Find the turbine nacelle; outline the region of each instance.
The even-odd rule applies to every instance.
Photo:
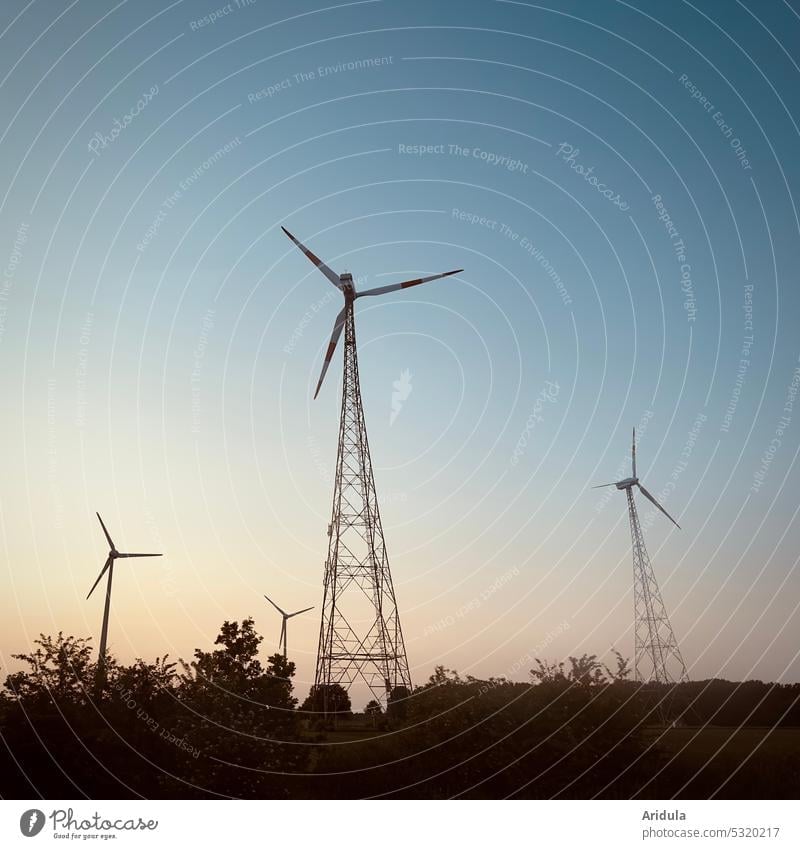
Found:
[[[99,582],[113,564],[116,559],[121,558],[148,557],[158,557],[163,555],[154,553],[123,553],[118,551],[99,513],[96,514],[103,531],[105,537],[110,547],[106,562],[89,592],[87,596],[87,600],[91,596]]]
[[[342,273],[339,278],[339,286],[343,293],[346,299],[355,299],[357,295],[353,278],[351,273]]]
[[[640,482],[639,478],[636,474],[636,454],[635,427],[632,434],[632,449],[631,453],[632,467],[632,476],[617,482],[599,485],[592,488],[600,488],[608,486],[614,486],[619,490],[631,490],[634,486],[638,487],[641,493],[660,511],[679,528],[681,527],[675,520]]]

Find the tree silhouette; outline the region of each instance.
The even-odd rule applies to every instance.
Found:
[[[369,701],[365,707],[364,712],[365,716],[370,719],[373,727],[377,727],[379,721],[384,713],[379,702],[373,699]]]
[[[340,717],[349,715],[351,711],[351,700],[346,690],[339,684],[312,686],[307,697],[300,707],[301,712],[312,715],[310,718],[322,718],[325,713]]]
[[[91,659],[91,638],[77,638],[60,633],[55,637],[42,634],[34,642],[36,650],[28,654],[12,654],[14,659],[24,662],[30,668],[10,675],[6,678],[5,687],[19,700],[30,704],[34,700],[47,702],[85,704],[88,699],[95,672],[95,665]]]
[[[396,686],[390,693],[387,702],[387,714],[392,722],[401,722],[406,719],[408,711],[408,700],[410,697],[410,692],[405,686]]]
[[[258,650],[263,638],[255,630],[253,618],[245,618],[241,623],[225,621],[214,643],[220,647],[212,651],[196,650],[192,664],[183,663],[184,670],[180,677],[180,701],[184,708],[176,725],[176,736],[191,746],[190,758],[184,758],[184,764],[192,778],[206,787],[225,794],[237,787],[243,791],[237,794],[256,797],[274,792],[275,773],[287,768],[306,753],[279,744],[281,740],[294,736],[296,699],[291,695],[295,665],[278,654],[271,656],[265,669],[258,658]]]
[[[195,650],[192,661],[179,666],[165,657],[123,665],[109,654],[107,683],[101,701],[94,700],[95,661],[89,638],[39,635],[28,653],[13,655],[20,669],[6,676],[0,699],[0,797],[6,798],[133,798],[137,797],[356,798],[376,795],[421,798],[470,797],[670,797],[701,798],[714,793],[732,798],[750,797],[754,786],[763,797],[791,798],[800,772],[800,756],[790,742],[795,729],[772,746],[765,730],[778,726],[800,726],[800,685],[760,682],[696,681],[669,687],[632,682],[628,660],[615,650],[610,668],[589,653],[558,662],[536,659],[528,684],[497,677],[481,679],[437,665],[427,682],[410,693],[401,687],[391,692],[385,715],[375,699],[363,711],[373,728],[385,729],[389,719],[393,734],[376,733],[361,723],[347,721],[351,708],[349,694],[338,684],[325,691],[312,687],[299,713],[293,691],[294,664],[278,653],[262,661],[258,656],[262,640],[251,619],[224,622],[212,646]],[[688,727],[667,730],[653,742],[654,704],[667,696]],[[314,721],[326,694],[334,726]],[[720,754],[709,760],[709,747]]]

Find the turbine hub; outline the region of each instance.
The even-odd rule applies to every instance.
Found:
[[[618,490],[628,489],[633,486],[638,484],[638,478],[634,477],[631,477],[620,481],[615,484]]]
[[[340,275],[340,284],[345,298],[352,298],[356,295],[352,274],[346,272]]]

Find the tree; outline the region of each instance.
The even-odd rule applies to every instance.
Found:
[[[110,679],[110,686],[112,690],[127,701],[132,699],[139,705],[147,705],[161,712],[168,707],[168,701],[175,699],[175,689],[177,681],[176,664],[168,661],[167,656],[157,658],[151,665],[139,658],[130,666],[114,666],[114,673]]]
[[[279,654],[270,656],[266,669],[258,658],[258,648],[264,637],[256,633],[253,618],[246,618],[241,623],[225,621],[214,644],[223,647],[212,651],[195,650],[195,660],[189,664],[182,661],[184,670],[180,677],[182,698],[201,703],[210,716],[223,715],[232,710],[260,710],[262,715],[274,708],[269,725],[292,725],[291,713],[297,703],[292,694],[292,680],[296,665]]]
[[[242,623],[225,621],[214,643],[223,647],[210,652],[195,649],[195,659],[190,665],[182,661],[184,668],[183,682],[188,686],[194,685],[198,688],[231,693],[244,698],[257,697],[264,682],[265,671],[258,657],[258,649],[263,638],[255,630],[253,618],[245,618]]]
[[[287,746],[282,742],[294,737],[296,700],[292,695],[292,680],[296,666],[279,654],[271,655],[265,668],[258,658],[258,650],[263,638],[256,632],[252,618],[245,618],[241,623],[225,621],[214,643],[220,647],[211,651],[195,650],[193,663],[184,663],[178,693],[183,707],[175,727],[175,737],[190,749],[182,767],[192,781],[215,792],[244,797],[282,796],[286,794],[285,783],[280,781],[280,773],[303,769],[301,761],[307,754],[296,746]]]
[[[578,658],[570,656],[569,659],[571,666],[568,676],[571,683],[584,687],[589,687],[601,685],[608,682],[604,674],[607,668],[597,661],[597,655],[592,655],[584,654]]]
[[[389,695],[387,702],[387,714],[392,721],[405,721],[408,711],[408,701],[410,697],[410,691],[403,685],[393,688]]]
[[[612,648],[612,651],[615,656],[617,666],[616,670],[612,671],[606,666],[606,671],[609,677],[614,681],[625,681],[629,679],[631,674],[630,659],[625,657],[617,650]]]
[[[629,660],[625,658],[617,650],[612,649],[616,659],[617,668],[613,671],[606,665],[598,661],[596,655],[583,654],[579,657],[569,657],[570,669],[566,671],[564,662],[556,663],[535,659],[537,667],[529,671],[534,682],[541,684],[562,684],[577,685],[583,687],[595,687],[628,680],[630,673]]]
[[[383,713],[381,705],[378,701],[373,699],[366,704],[364,712],[366,716],[379,716]]]
[[[13,654],[13,658],[24,662],[30,668],[7,676],[4,686],[16,700],[28,702],[35,700],[58,703],[86,704],[89,700],[96,668],[91,659],[91,638],[78,638],[60,633],[55,637],[42,634],[33,642],[39,648],[28,654]]]
[[[368,702],[364,711],[365,716],[371,719],[373,727],[377,727],[378,722],[383,713],[382,707],[378,701],[373,699]]]
[[[316,714],[319,719],[325,714],[332,714],[336,716],[348,715],[351,711],[351,701],[347,692],[340,684],[312,686],[306,699],[300,707],[300,711],[309,714]]]

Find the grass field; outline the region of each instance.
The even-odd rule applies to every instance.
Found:
[[[647,789],[646,796],[679,796],[685,798],[704,798],[715,795],[725,798],[800,798],[800,728],[776,728],[748,727],[740,729],[721,727],[692,728],[687,727],[647,732],[653,743],[664,756],[664,764],[660,773],[654,777],[653,786]]]

